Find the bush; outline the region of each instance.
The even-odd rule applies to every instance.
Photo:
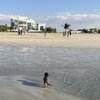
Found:
[[[57,33],[56,28],[47,27],[46,30],[47,32],[52,33],[56,33],[56,31]]]
[[[11,27],[9,27],[6,25],[0,25],[0,32],[4,32],[11,29]]]

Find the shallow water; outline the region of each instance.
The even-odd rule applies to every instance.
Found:
[[[80,97],[83,100],[100,100],[100,51],[99,49],[71,48],[44,48],[28,46],[9,45],[0,45],[0,67],[3,68],[7,68],[5,67],[11,68],[9,67],[20,68],[26,68],[25,72],[30,73],[30,79],[26,77],[26,79],[39,81],[40,78],[41,80],[41,75],[43,75],[43,72],[48,71],[50,74],[50,78],[53,84],[53,87],[59,91],[59,92],[63,92],[67,94],[69,94]],[[33,77],[31,79],[31,75],[34,75],[34,80]],[[5,74],[4,71],[2,74]]]

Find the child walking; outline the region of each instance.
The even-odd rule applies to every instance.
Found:
[[[46,72],[45,71],[43,80],[44,84],[44,87],[53,86],[48,82],[48,78],[49,74]]]

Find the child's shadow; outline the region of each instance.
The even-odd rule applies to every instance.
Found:
[[[43,88],[44,87],[43,84],[41,84],[37,82],[33,82],[25,80],[18,80],[16,81],[22,82],[23,85],[30,86],[39,87]]]

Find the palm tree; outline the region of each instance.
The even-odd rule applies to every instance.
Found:
[[[64,27],[65,31],[66,33],[66,31],[70,26],[70,24],[65,23]]]
[[[65,30],[65,34],[63,34],[64,37],[67,33],[67,30],[70,26],[71,25],[67,23],[66,22],[63,26]]]

